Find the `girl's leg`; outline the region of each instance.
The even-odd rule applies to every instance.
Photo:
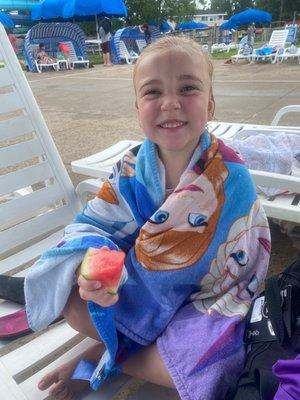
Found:
[[[80,380],[72,380],[70,379],[75,368],[79,361],[83,358],[93,362],[98,360],[105,349],[103,344],[99,340],[99,337],[91,321],[87,308],[87,303],[79,297],[78,286],[75,286],[72,291],[68,301],[63,311],[63,314],[66,320],[71,327],[81,333],[100,342],[90,348],[83,353],[44,376],[38,384],[38,388],[43,391],[49,389],[49,396],[56,400],[73,400],[78,392],[79,393],[88,388],[88,382]]]
[[[40,381],[39,388],[42,390],[50,389],[49,394],[56,400],[71,400],[75,394],[85,389],[88,384],[84,381],[73,381],[69,379],[73,371],[79,360],[83,358],[92,361],[98,361],[104,350],[104,346],[100,341],[99,345],[95,345],[84,353],[62,366],[48,374]],[[156,345],[154,344],[140,350],[123,363],[123,371],[128,375],[160,385],[173,388],[175,387],[169,374],[158,352]],[[63,313],[67,321],[74,329],[87,336],[99,341],[99,336],[90,319],[86,302],[80,298],[77,287],[75,287],[72,292]]]
[[[176,388],[171,378],[167,369],[164,364],[162,359],[158,351],[156,344],[151,345],[141,349],[127,360],[123,363],[122,369],[124,373],[139,379],[145,380],[158,385],[163,386],[170,388]]]

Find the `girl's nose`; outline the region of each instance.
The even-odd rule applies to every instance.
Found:
[[[179,100],[177,96],[173,95],[169,96],[165,96],[162,101],[161,108],[162,111],[168,111],[181,108],[181,105]]]

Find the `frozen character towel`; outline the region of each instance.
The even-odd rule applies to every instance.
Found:
[[[138,348],[155,342],[182,399],[187,400],[221,399],[242,368],[244,360],[243,333],[245,316],[253,299],[262,291],[270,254],[270,236],[266,217],[257,199],[254,185],[247,169],[234,151],[205,130],[191,160],[174,191],[166,197],[164,167],[158,156],[155,144],[147,139],[140,145],[128,152],[116,166],[110,179],[103,184],[96,198],[89,202],[73,223],[65,229],[65,235],[57,247],[45,253],[28,274],[25,281],[26,305],[31,328],[35,330],[45,327],[62,312],[72,287],[76,280],[75,272],[88,247],[120,248],[126,252],[125,264],[129,277],[120,290],[118,303],[106,309],[90,302],[88,306],[92,320],[107,350],[97,366],[81,366],[75,373],[75,377],[86,375],[95,389],[109,376],[120,371],[121,361]]]

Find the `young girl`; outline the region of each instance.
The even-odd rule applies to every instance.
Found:
[[[36,57],[39,64],[50,64],[56,62],[55,58],[51,57],[46,53],[45,48],[45,46],[42,42],[41,44],[40,42],[39,47]]]
[[[228,388],[236,379],[243,365],[244,351],[242,340],[244,327],[243,321],[252,300],[262,289],[270,254],[270,235],[266,217],[257,199],[254,186],[248,171],[235,152],[207,131],[207,121],[213,117],[214,101],[212,89],[213,64],[197,43],[185,38],[167,37],[148,46],[137,61],[134,71],[134,84],[138,117],[146,138],[143,144],[128,152],[116,167],[110,179],[104,183],[95,199],[89,202],[74,223],[65,228],[65,236],[55,249],[46,252],[30,271],[25,280],[26,305],[30,326],[35,330],[45,327],[62,312],[71,326],[80,332],[99,341],[98,345],[74,360],[44,377],[38,386],[42,390],[49,389],[54,399],[69,399],[83,387],[69,378],[83,378],[79,371],[89,367],[86,360],[72,373],[81,358],[96,362],[104,355],[90,378],[91,387],[97,388],[105,379],[121,370],[128,374],[163,386],[176,388],[183,400],[198,400],[223,399]],[[100,247],[104,245],[112,249],[120,248],[127,253],[125,264],[129,277],[116,296],[109,295],[100,282],[76,278],[76,271],[88,247]]]

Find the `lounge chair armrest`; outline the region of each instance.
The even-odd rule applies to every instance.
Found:
[[[263,171],[255,170],[250,170],[251,175],[257,185],[273,188],[276,188],[284,191],[288,191],[294,193],[300,193],[300,176],[291,176],[275,173]]]
[[[100,179],[88,179],[81,182],[76,186],[75,190],[82,203],[85,204],[89,196],[97,193],[102,185],[103,181]]]
[[[79,58],[77,59],[83,61],[85,59],[81,56],[76,57]]]
[[[279,110],[278,111],[275,116],[271,123],[271,126],[277,126],[280,119],[286,114],[292,112],[299,112],[300,114],[300,105],[291,105],[284,107]]]

